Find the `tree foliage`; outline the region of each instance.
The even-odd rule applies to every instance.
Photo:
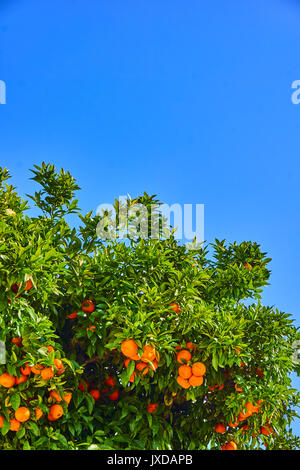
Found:
[[[256,449],[265,444],[268,449],[293,449],[299,447],[299,438],[292,435],[291,422],[296,416],[299,394],[291,386],[290,373],[299,368],[294,345],[300,337],[290,315],[261,303],[262,288],[267,285],[270,274],[268,267],[269,259],[256,243],[248,242],[227,244],[218,240],[209,246],[189,251],[174,238],[174,232],[168,239],[138,238],[100,240],[96,233],[97,225],[104,215],[81,214],[74,196],[79,188],[70,174],[62,170],[58,174],[54,166],[43,164],[33,170],[33,180],[42,187],[30,198],[41,212],[36,216],[27,216],[29,206],[7,182],[9,175],[7,169],[0,169],[0,340],[6,344],[6,363],[0,366],[0,373],[20,378],[22,365],[37,366],[52,370],[53,377],[44,379],[41,373],[31,373],[23,383],[9,387],[0,385],[0,449],[219,449],[228,442],[235,442],[239,449]],[[179,349],[191,351],[191,363],[200,362],[205,364],[206,370],[202,386],[183,388],[177,382],[179,365],[177,355]],[[154,347],[158,368],[151,359],[145,374],[135,368],[140,360],[129,360],[126,367],[121,345],[127,339],[133,339],[138,347],[138,356],[143,355],[145,345]],[[60,395],[72,393],[72,401],[59,400],[64,416],[52,421],[50,408],[57,403],[53,391]],[[30,419],[20,424],[18,431],[11,431],[11,421],[20,406],[30,410]],[[142,202],[147,208],[160,206],[157,198],[146,194],[125,204],[130,207]],[[67,222],[68,214],[77,214],[80,220],[80,228],[73,228]],[[90,314],[82,310],[82,302],[90,299],[96,308]],[[260,406],[244,419],[238,419],[251,403],[255,407],[258,401]],[[85,387],[85,382],[90,389],[101,391],[97,402]],[[225,433],[215,432],[216,424],[225,424]],[[44,413],[40,418],[35,417],[37,407]],[[57,359],[61,359],[63,367],[57,367]],[[264,434],[263,426],[271,431]],[[153,409],[148,404],[158,404]]]

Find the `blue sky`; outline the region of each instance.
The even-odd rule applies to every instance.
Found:
[[[299,52],[300,36],[300,2],[295,0],[218,0],[214,1],[144,0],[91,0],[87,3],[80,0],[2,0],[0,4],[0,77],[7,85],[7,105],[0,105],[0,164],[9,168],[21,193],[32,192],[34,185],[29,180],[28,168],[44,160],[69,169],[81,186],[80,205],[86,212],[127,193],[134,197],[144,191],[157,195],[166,203],[205,203],[205,239],[212,242],[215,237],[231,241],[254,240],[273,258],[271,284],[265,291],[264,301],[294,315],[299,326],[300,322],[299,301],[299,191],[298,186],[300,105],[291,104],[291,83],[300,78]],[[299,378],[294,383],[299,389]]]

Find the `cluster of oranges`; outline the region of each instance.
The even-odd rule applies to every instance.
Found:
[[[63,363],[60,359],[56,358],[53,362],[53,366],[47,367],[43,367],[42,365],[38,364],[31,366],[27,363],[20,367],[20,376],[12,376],[7,372],[3,373],[0,377],[0,385],[1,385],[7,388],[10,388],[25,382],[28,380],[32,372],[35,375],[40,375],[43,380],[47,381],[56,375],[60,375],[65,371]],[[22,345],[22,338],[13,338],[14,344]],[[52,352],[54,350],[52,346],[47,346],[48,352]],[[15,341],[18,339],[18,342]]]
[[[116,380],[113,377],[109,376],[106,378],[105,383],[108,388],[105,388],[100,391],[98,388],[91,388],[91,386],[86,380],[82,381],[80,381],[78,386],[79,390],[84,391],[82,392],[86,391],[94,398],[95,402],[99,401],[101,397],[102,394],[112,401],[117,401],[119,397],[119,391],[118,389],[114,389],[117,384]]]
[[[206,368],[205,364],[201,362],[197,362],[191,363],[192,355],[189,349],[193,351],[195,346],[191,343],[187,343],[186,346],[187,349],[183,349],[179,346],[176,347],[177,350],[181,350],[177,353],[177,361],[180,365],[178,369],[178,373],[177,382],[182,388],[187,389],[191,387],[191,386],[195,387],[203,385],[203,377],[206,372]]]
[[[129,379],[129,382],[133,383],[137,375],[145,375],[149,372],[149,368],[155,371],[157,369],[159,360],[159,355],[153,346],[149,345],[145,345],[141,356],[138,355],[138,347],[136,343],[133,339],[129,339],[122,342],[121,347],[121,351],[126,358],[124,364],[126,368],[127,368],[131,360],[136,361],[135,368]]]
[[[40,364],[31,365],[28,363],[23,364],[20,368],[18,375],[14,376],[6,372],[0,375],[0,385],[8,389],[26,382],[30,379],[30,376],[39,376],[46,382],[55,376],[61,375],[65,370],[62,360],[54,357],[52,366],[44,366]],[[22,406],[16,410],[14,419],[10,419],[11,427],[9,428],[13,431],[18,431],[20,428],[20,423],[27,421],[30,417],[30,410],[26,407]],[[49,421],[54,421],[60,418],[63,414],[63,407],[55,403],[50,407],[48,417]],[[50,392],[50,398],[56,402],[60,402],[63,399],[68,405],[70,402],[72,397],[72,393],[64,393],[62,398],[55,389]],[[35,417],[38,421],[42,416],[44,412],[39,408],[35,408]],[[12,338],[12,342],[22,348],[22,337]],[[47,346],[48,354],[54,351],[53,346]],[[2,415],[0,418],[0,427],[3,426],[4,419]]]
[[[23,406],[19,407],[18,407],[14,414],[13,418],[9,419],[10,425],[10,430],[15,432],[19,431],[21,424],[29,420],[31,416],[31,412],[30,411],[27,407]],[[39,420],[43,414],[43,412],[38,406],[35,410],[35,416],[36,420]],[[2,428],[4,424],[4,418],[1,414],[0,417],[0,428]],[[8,412],[11,414],[11,411]]]

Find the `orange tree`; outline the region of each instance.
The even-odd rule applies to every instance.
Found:
[[[108,213],[92,217],[92,213],[81,215],[74,195],[79,188],[70,174],[45,163],[33,170],[33,178],[42,188],[31,197],[36,207],[34,215],[28,216],[28,205],[6,181],[10,177],[6,169],[0,169],[0,267],[1,271],[0,308],[0,339],[5,346],[6,356],[0,365],[0,449],[222,449],[227,450],[260,448],[264,445],[269,449],[294,449],[299,447],[299,438],[292,435],[291,426],[299,400],[298,392],[291,388],[290,372],[299,368],[294,345],[300,336],[290,316],[261,303],[261,293],[269,278],[268,259],[256,243],[226,244],[217,240],[211,247],[188,250],[172,236],[159,239],[130,236],[125,240],[114,237],[104,240],[97,238],[96,226]],[[128,208],[142,202],[149,210],[158,208],[158,200],[145,194],[139,198],[125,202]],[[82,222],[77,229],[68,224],[70,214],[77,214]]]

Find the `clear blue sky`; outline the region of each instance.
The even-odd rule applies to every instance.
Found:
[[[271,284],[265,291],[264,301],[294,315],[299,326],[299,270],[300,262],[299,239],[299,156],[300,106],[291,103],[291,83],[300,78],[299,48],[300,42],[300,2],[295,0],[225,0],[184,2],[179,0],[63,0],[0,0],[0,78],[7,84],[7,105],[0,105],[0,164],[9,168],[22,194],[33,190],[33,183],[28,180],[28,168],[44,160],[69,169],[81,185],[80,206],[87,211],[124,194],[137,195],[145,190],[167,203],[205,203],[205,238],[210,242],[216,237],[231,241],[254,240],[273,258]],[[299,378],[294,383],[299,389]]]

